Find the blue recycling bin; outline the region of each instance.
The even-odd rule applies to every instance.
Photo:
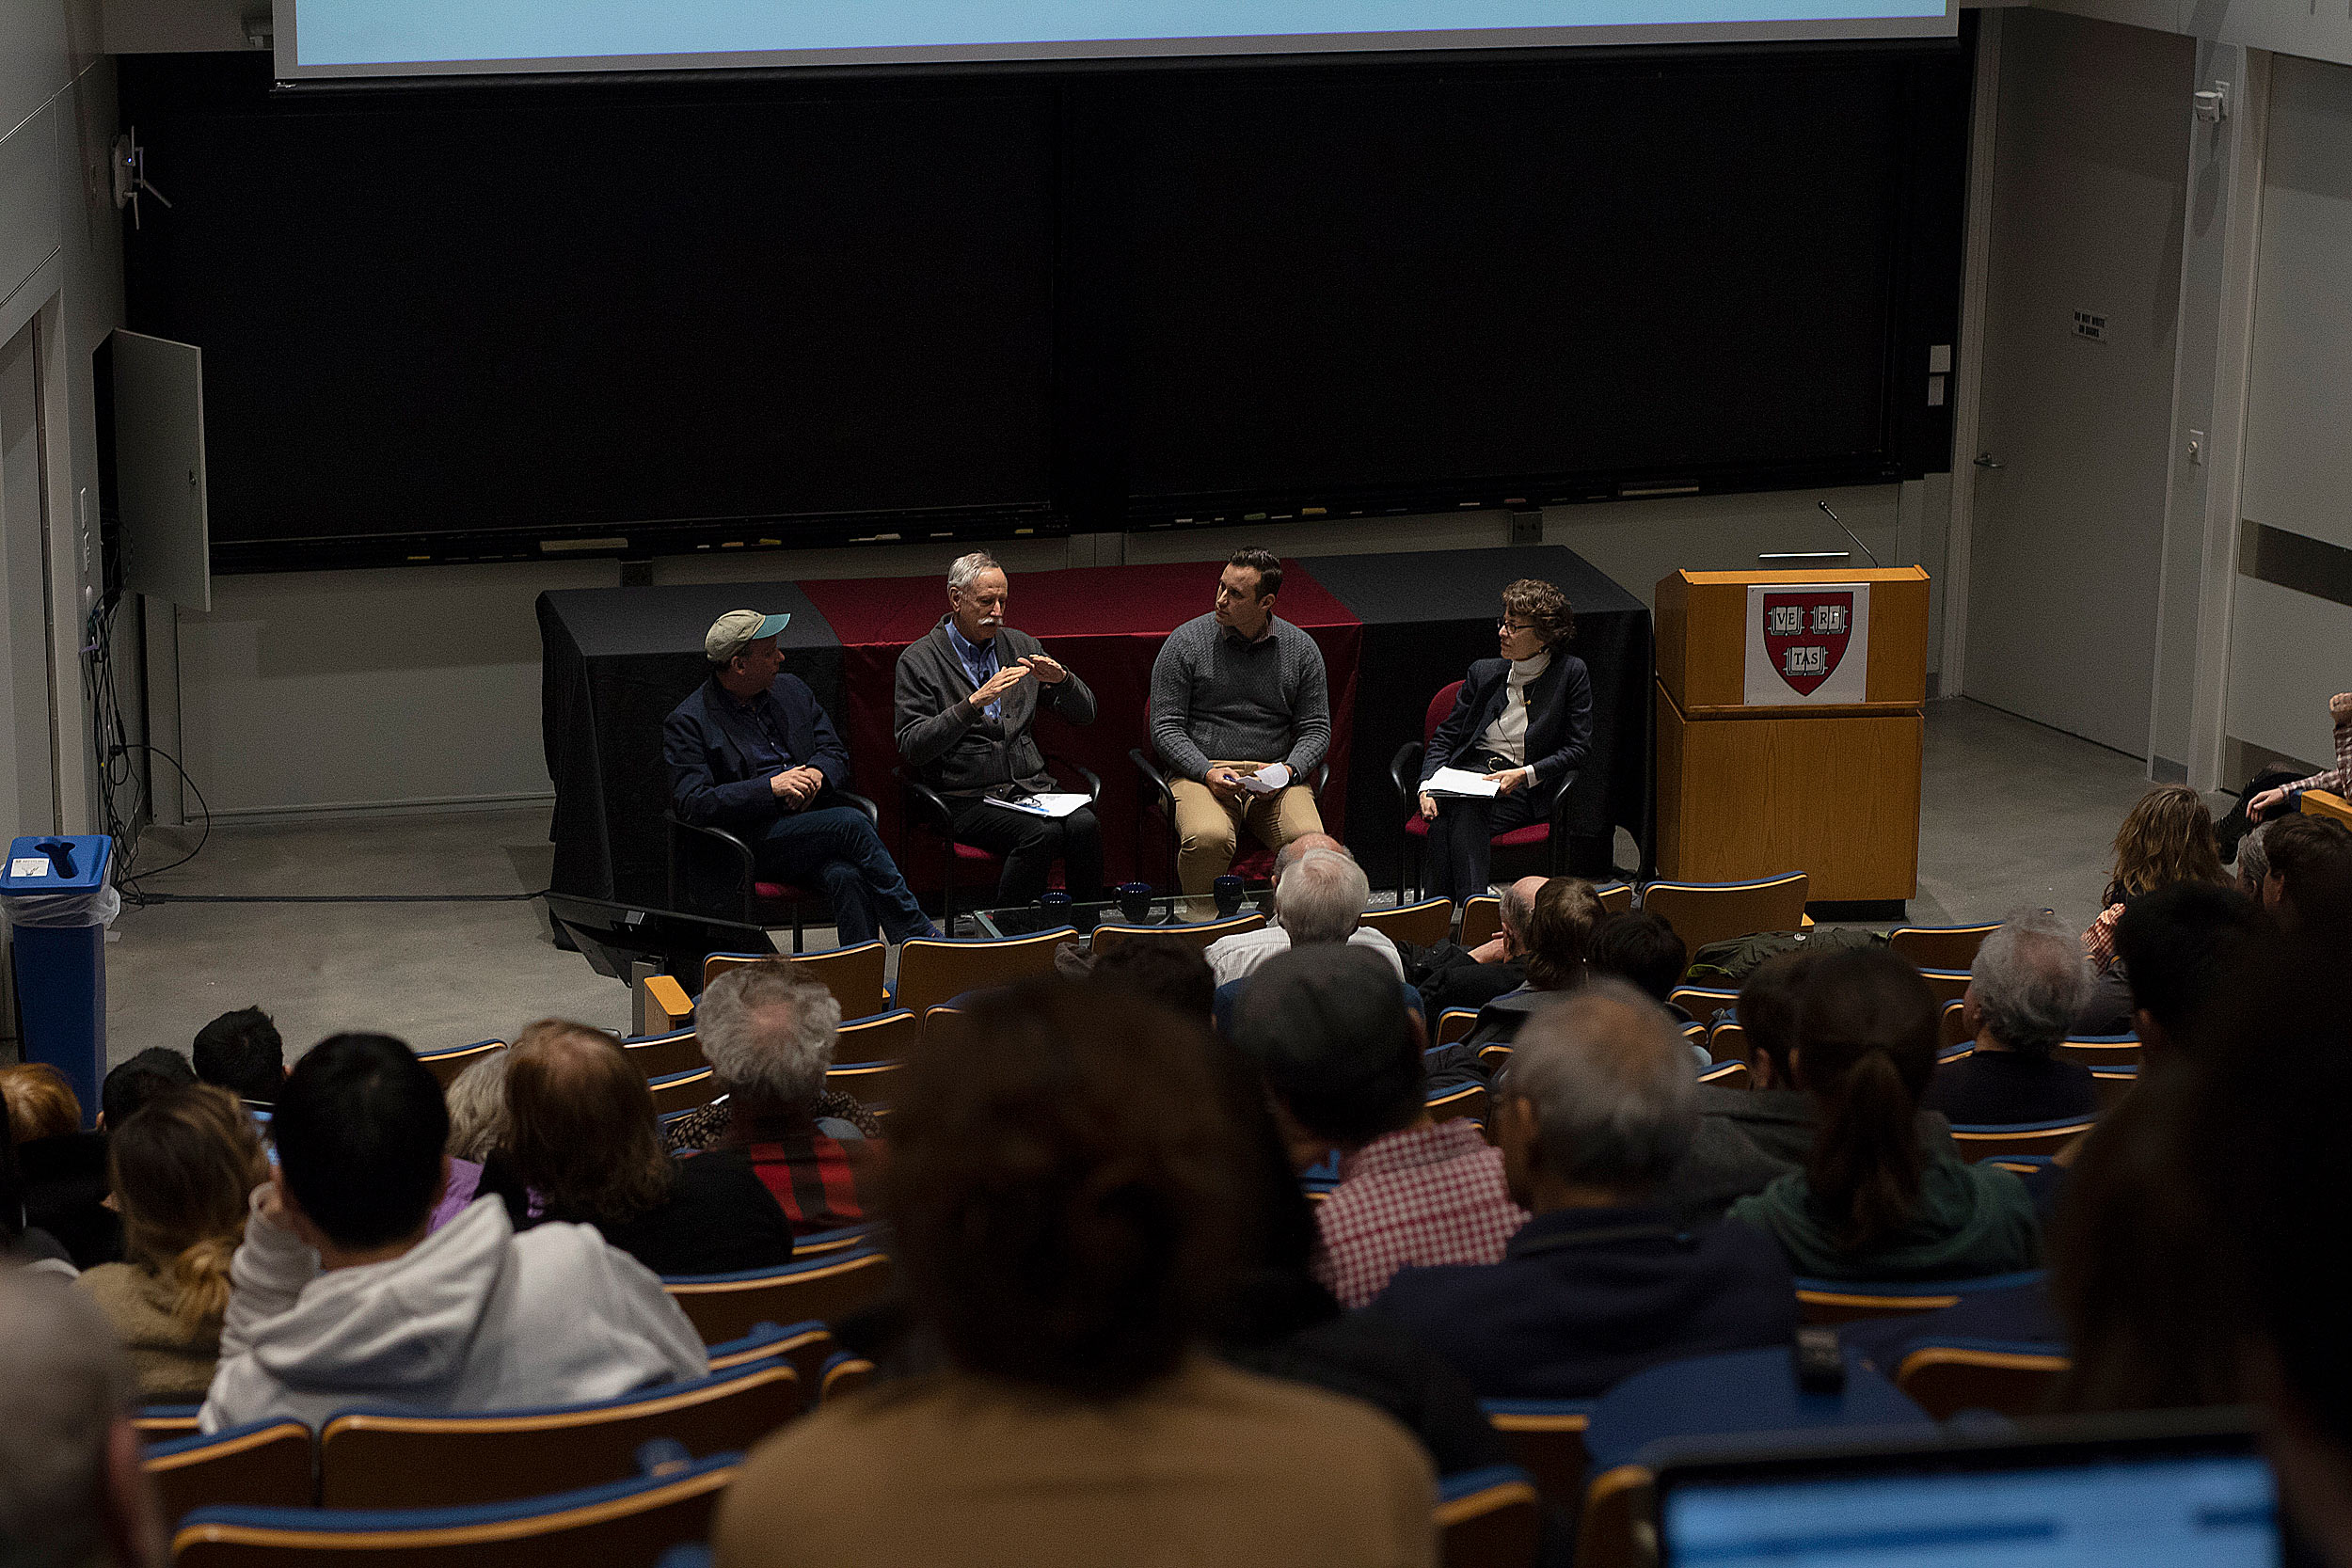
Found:
[[[0,914],[5,914],[11,941],[25,1059],[51,1065],[65,1076],[84,1108],[86,1127],[95,1120],[105,1065],[104,938],[120,901],[106,879],[113,842],[106,836],[30,835],[14,838],[0,876]]]

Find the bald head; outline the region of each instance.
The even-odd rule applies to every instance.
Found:
[[[1517,1037],[1501,1089],[1506,1107],[1498,1121],[1515,1196],[1535,1210],[1570,1206],[1569,1193],[1585,1194],[1584,1201],[1638,1202],[1672,1173],[1696,1132],[1695,1076],[1689,1048],[1658,1003],[1619,979],[1601,976],[1534,1015]]]
[[[1525,948],[1529,920],[1536,895],[1548,879],[1540,876],[1529,876],[1511,883],[1502,893],[1500,902],[1500,913],[1502,927],[1516,948]]]
[[[1322,849],[1353,859],[1351,854],[1340,841],[1326,832],[1309,832],[1293,839],[1278,852],[1274,871],[1278,885],[1283,873],[1295,864],[1311,850]]]

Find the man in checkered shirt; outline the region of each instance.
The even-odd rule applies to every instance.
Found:
[[[1320,1241],[1313,1272],[1344,1307],[1363,1307],[1406,1265],[1495,1262],[1530,1215],[1509,1196],[1502,1157],[1466,1119],[1433,1123],[1424,1107],[1422,1028],[1404,1005],[1394,974],[1376,954],[1337,944],[1295,948],[1261,967],[1240,1006],[1235,1042],[1262,1069],[1286,1136],[1302,1166],[1337,1149],[1341,1181],[1317,1212]]]

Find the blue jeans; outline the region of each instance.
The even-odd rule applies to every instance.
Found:
[[[757,836],[746,835],[759,870],[766,876],[800,886],[822,885],[831,901],[840,942],[848,946],[875,939],[878,921],[893,941],[923,933],[930,924],[870,822],[860,810],[845,805],[812,809],[780,817]]]

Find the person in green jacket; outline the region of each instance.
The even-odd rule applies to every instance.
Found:
[[[2015,1175],[1992,1165],[1964,1164],[1948,1148],[1924,1148],[1915,1128],[1919,1101],[1936,1063],[1937,1010],[1930,989],[1910,963],[1884,948],[1828,954],[1811,967],[1799,1000],[1791,1078],[1820,1102],[1817,1132],[1804,1166],[1733,1205],[1726,1217],[1760,1227],[1778,1239],[1799,1277],[1893,1283],[1980,1277],[2039,1267],[2040,1231],[2030,1195]]]

